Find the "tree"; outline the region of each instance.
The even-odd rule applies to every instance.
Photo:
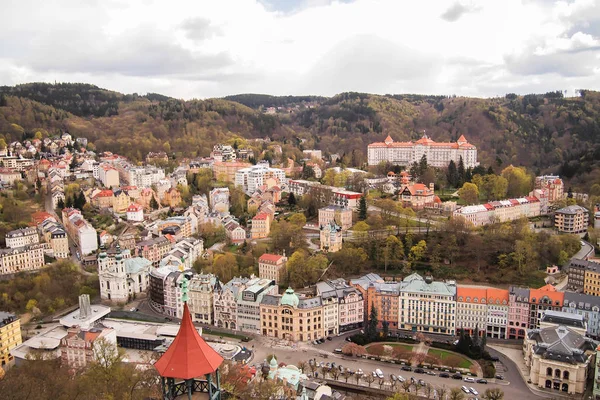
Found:
[[[301,175],[302,179],[307,179],[314,178],[315,176],[314,168],[311,166],[305,164],[307,163],[304,163]]]
[[[156,210],[159,208],[159,205],[155,198],[155,196],[152,196],[150,201],[149,204],[149,205],[151,209]]]
[[[569,199],[573,199],[573,192],[571,187],[568,188],[567,198]]]
[[[62,198],[60,198],[57,203],[57,207],[60,211],[61,210],[65,208],[65,203]]]
[[[364,221],[367,217],[367,203],[365,195],[363,194],[360,199],[359,202],[359,220]]]
[[[448,395],[449,400],[464,400],[465,398],[464,394],[460,388],[453,388],[450,390],[449,397]]]
[[[409,256],[409,260],[412,262],[420,261],[424,256],[427,249],[427,245],[425,241],[426,240],[420,240],[416,245],[411,247]]]
[[[389,336],[389,324],[387,320],[383,320],[382,323],[382,335],[385,339],[386,338]]]
[[[308,252],[304,250],[298,250],[292,254],[287,263],[287,268],[289,276],[289,285],[294,288],[302,288],[316,283],[327,267],[329,262],[323,254],[319,254],[310,256]]]
[[[296,213],[289,217],[288,221],[292,224],[297,226],[301,228],[305,226],[307,221],[305,215],[302,213]]]
[[[341,275],[348,274],[360,274],[366,266],[368,258],[368,256],[364,249],[359,247],[357,248],[348,245],[343,247],[340,251],[332,253],[328,253],[327,256],[332,263],[331,268],[337,273]]]
[[[515,167],[511,165],[502,170],[501,175],[503,177],[507,180],[508,184],[507,189],[507,196],[511,198],[519,197],[527,194],[531,191],[532,187],[533,180],[531,176],[527,173],[526,169],[522,167]]]
[[[371,387],[371,384],[375,381],[375,377],[371,374],[366,374],[364,377],[365,381],[367,382],[369,387]]]
[[[428,164],[426,155],[424,154],[423,154],[419,162],[418,171],[420,179],[421,178],[428,168]]]
[[[468,204],[474,204],[478,201],[479,195],[479,191],[477,185],[467,182],[459,189],[458,194],[461,200]]]
[[[448,184],[452,187],[455,188],[459,187],[459,177],[456,165],[454,161],[450,160],[446,174]]]
[[[296,203],[296,198],[294,194],[295,193],[290,192],[288,196],[288,204],[293,207],[294,206],[295,206],[297,202]]]
[[[490,389],[486,389],[482,397],[486,400],[501,400],[504,398],[504,394],[502,390],[498,388],[488,388]]]
[[[409,380],[404,380],[401,385],[405,392],[409,392],[412,385],[411,381]]]
[[[347,384],[348,380],[352,375],[346,368],[342,374],[342,376]]]
[[[460,155],[459,160],[457,167],[457,173],[458,179],[457,186],[459,186],[465,183],[466,181],[466,175],[464,163],[462,156],[461,157]]]
[[[212,265],[209,272],[210,272],[218,276],[219,279],[223,282],[228,282],[232,279],[239,274],[239,267],[235,255],[231,253],[226,253],[224,254],[219,254],[214,257]]]
[[[348,343],[342,347],[342,354],[354,356],[362,356],[367,354],[366,350],[364,346],[361,346],[355,343]]]
[[[369,340],[369,341],[373,341],[376,337],[377,336],[378,318],[378,313],[376,307],[372,305],[366,329],[365,330],[365,334]]]

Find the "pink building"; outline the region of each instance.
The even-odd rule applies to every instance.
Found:
[[[509,308],[507,330],[507,339],[523,339],[529,324],[529,319],[530,305],[529,300],[530,292],[529,288],[516,287],[512,286],[509,289]]]

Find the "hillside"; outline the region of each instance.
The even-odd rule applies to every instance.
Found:
[[[424,131],[435,140],[455,140],[462,134],[478,147],[480,163],[498,170],[510,164],[524,165],[539,173],[558,173],[565,177],[574,188],[584,190],[593,182],[600,181],[600,92],[582,91],[580,97],[564,98],[561,92],[521,96],[509,94],[504,97],[488,99],[456,97],[408,95],[374,95],[359,93],[343,93],[330,98],[311,96],[274,96],[247,94],[218,99],[182,101],[157,94],[126,95],[83,84],[27,84],[14,87],[0,87],[0,132],[7,142],[25,137],[32,137],[38,130],[44,135],[51,135],[62,130],[88,138],[98,149],[118,152],[139,161],[147,151],[164,149],[182,156],[207,156],[214,143],[234,138],[270,138],[281,143],[286,157],[299,158],[301,149],[316,147],[327,153],[351,154],[348,163],[358,166],[366,161],[366,147],[370,142],[381,141],[388,133],[396,140],[418,139]],[[272,115],[262,114],[261,107],[289,107],[311,102],[312,107],[297,107],[289,112]],[[258,150],[267,150],[267,145],[261,145]]]

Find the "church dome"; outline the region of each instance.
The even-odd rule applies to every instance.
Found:
[[[285,292],[281,299],[280,304],[281,305],[286,305],[291,306],[295,308],[297,307],[299,303],[299,299],[292,288],[288,288]]]

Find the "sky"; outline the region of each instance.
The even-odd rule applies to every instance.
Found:
[[[563,90],[570,97],[579,89],[600,90],[600,0],[547,1],[538,0],[182,0],[19,0],[3,5],[3,17],[0,26],[0,85],[12,85],[34,81],[55,82],[84,82],[125,93],[155,92],[183,99],[218,97],[241,93],[262,93],[276,95],[332,95],[346,91],[377,93],[411,93],[487,97]]]

